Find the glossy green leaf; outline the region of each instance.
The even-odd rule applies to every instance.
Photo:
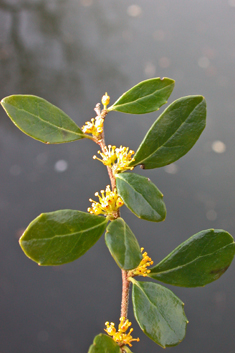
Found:
[[[20,239],[20,244],[23,250],[28,257],[40,265],[61,265],[75,260],[81,256],[95,244],[105,230],[108,220],[102,216],[98,216],[74,210],[62,210],[54,212],[46,213],[40,215],[30,223]]]
[[[235,244],[231,235],[227,232],[223,230],[218,230],[209,229],[200,232],[194,235],[180,245],[158,264],[152,268],[149,276],[160,281],[173,285],[185,287],[192,287],[203,286],[217,279],[227,270],[233,259],[235,252]]]
[[[206,125],[206,104],[205,99],[201,96],[187,96],[179,99],[173,102],[159,117],[150,128],[134,156],[135,161],[130,164],[130,166],[141,164],[144,169],[151,169],[165,166],[177,160],[187,153],[191,149],[198,139]]]
[[[105,240],[107,246],[111,254],[118,265],[121,269],[128,270],[138,267],[138,266],[142,259],[142,256],[139,244],[135,236],[131,230],[122,218],[118,218],[110,223],[106,229]]]
[[[153,183],[147,178],[134,173],[121,173],[116,176],[116,180],[117,192],[121,197],[127,207],[138,217],[142,219],[155,222],[159,222],[164,220],[166,216],[166,209],[165,205],[163,201],[163,195]]]
[[[104,334],[98,334],[94,339],[93,343],[90,347],[88,353],[121,353],[121,350],[118,344],[110,337]]]
[[[175,294],[168,289],[158,284],[147,282],[141,282],[137,281],[132,278],[131,280],[133,284],[132,297],[134,312],[135,317],[140,327],[146,335],[163,348],[177,345],[184,339],[186,331],[187,321],[184,311],[184,304]]]
[[[60,109],[40,97],[29,95],[14,95],[4,98],[1,102],[2,106],[15,125],[26,134],[35,139],[48,144],[53,144],[69,142],[81,139],[87,137],[69,116]]]
[[[125,113],[134,114],[144,114],[152,112],[158,110],[162,105],[166,103],[173,90],[175,82],[174,80],[167,78],[153,78],[141,82],[123,94],[112,106],[108,108],[108,112],[113,110]]]

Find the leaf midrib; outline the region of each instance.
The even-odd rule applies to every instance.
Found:
[[[123,224],[123,228],[124,240],[125,250],[124,257],[125,255],[124,262],[124,267],[126,267],[127,251],[127,226],[124,220],[122,220]]]
[[[138,282],[136,283],[138,283],[137,286],[139,288],[149,301],[151,305],[155,308],[156,308],[156,309],[166,323],[169,328],[173,331],[177,339],[178,339],[178,336],[175,331],[170,325],[167,320],[166,320],[164,316],[159,309],[151,300],[147,294]]]
[[[146,95],[143,97],[138,98],[132,101],[126,102],[128,103],[119,104],[115,105],[115,102],[111,108],[110,106],[110,111],[112,107],[116,107],[115,108],[119,107],[123,107],[127,105],[135,103],[142,100],[146,98],[148,98],[155,95],[157,91],[158,93],[159,91],[159,93],[166,88],[168,88],[171,84],[172,86],[172,83],[160,89],[156,89],[153,93]]]
[[[142,194],[135,189],[134,188],[131,184],[126,181],[127,180],[122,178],[122,177],[118,175],[117,178],[121,179],[122,180],[128,184],[134,191],[142,197],[154,212],[160,217],[162,216],[152,207],[152,206],[143,195],[144,194]],[[133,213],[137,215],[139,217],[133,210],[132,208]]]
[[[162,145],[157,147],[157,149],[145,158],[138,162],[137,164],[140,164],[149,159],[153,155],[160,149],[164,147],[164,145],[168,143],[174,136],[182,126],[184,124],[185,124],[188,119],[203,101],[203,98],[202,100],[191,112],[187,117],[179,126],[175,131]],[[147,137],[146,135],[146,137],[143,141],[139,149],[140,150],[143,144],[144,144]],[[161,117],[161,115],[157,120],[155,124],[153,125],[157,124],[158,119]],[[164,113],[165,112],[161,113],[164,114]],[[137,154],[138,150],[136,153]]]
[[[173,267],[167,270],[158,272],[152,272],[152,273],[157,275],[159,274],[163,274],[171,272],[175,270],[181,269],[185,267],[202,258],[210,256],[218,252],[219,251],[224,249],[234,243],[232,242],[224,246],[213,252],[209,253],[205,255],[199,256],[194,259],[193,260],[188,262],[184,264],[179,266]],[[150,274],[151,276],[151,273]]]
[[[13,107],[14,107],[14,109],[18,110],[18,111],[26,113],[33,116],[34,117],[40,120],[46,124],[47,124],[55,128],[56,126],[56,128],[66,132],[71,133],[76,135],[81,136],[84,134],[82,133],[78,133],[74,131],[63,128],[60,127],[51,123],[50,122],[43,119],[37,115],[36,115],[31,112],[27,112],[26,110],[16,107],[13,105],[9,103],[5,103],[3,104],[7,104]],[[68,118],[70,119],[69,116]],[[74,124],[76,125],[75,122]],[[78,126],[77,127],[80,129]]]
[[[92,227],[88,228],[84,230],[79,231],[68,234],[65,234],[61,235],[57,234],[52,237],[48,238],[39,238],[41,239],[34,238],[27,240],[22,239],[22,242],[28,242],[36,240],[37,241],[47,241],[54,240],[56,238],[70,237],[82,233],[80,234],[85,233],[97,228],[105,224],[106,222],[106,218],[105,221],[99,224]]]

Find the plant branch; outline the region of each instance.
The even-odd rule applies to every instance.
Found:
[[[128,280],[128,271],[122,270],[122,295],[121,312],[121,317],[125,317],[126,320],[128,315],[128,311],[129,295],[130,283]]]
[[[129,295],[130,283],[128,280],[128,271],[122,270],[122,291],[121,312],[121,317],[124,317],[126,320],[128,315],[128,311]],[[111,168],[107,165],[107,169],[111,184],[111,187],[113,191],[116,187],[116,179],[113,173]],[[100,147],[103,153],[107,152],[106,151],[105,137],[104,132],[104,128],[103,131],[101,135],[101,137],[97,142],[97,143]],[[107,113],[106,109],[101,112],[101,116],[105,119]],[[99,107],[97,104],[95,111],[99,112]],[[117,214],[117,218],[120,217],[120,212],[118,209]]]

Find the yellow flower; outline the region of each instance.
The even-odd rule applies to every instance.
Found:
[[[118,194],[117,195],[116,187],[113,192],[112,190],[111,192],[109,184],[104,192],[104,190],[99,191],[101,192],[101,197],[97,191],[95,194],[99,199],[99,202],[89,199],[90,203],[91,201],[92,203],[91,207],[86,210],[92,214],[99,215],[99,214],[115,216],[115,215],[120,207],[124,204],[122,200]]]
[[[92,118],[91,121],[85,122],[85,124],[82,128],[82,130],[84,133],[91,134],[95,137],[97,137],[97,138],[102,134],[103,130],[104,119],[100,116],[95,117],[97,118]]]
[[[120,318],[120,323],[118,327],[118,331],[116,331],[115,325],[112,321],[111,323],[107,322],[105,323],[106,329],[103,330],[108,333],[109,336],[112,336],[113,340],[119,344],[119,346],[122,346],[127,344],[130,346],[132,346],[131,342],[135,341],[139,342],[139,338],[135,339],[131,336],[132,331],[133,333],[133,328],[130,329],[129,333],[126,333],[126,332],[129,328],[131,326],[131,322],[129,322],[128,318],[127,320],[123,317]]]
[[[110,100],[110,98],[107,93],[106,91],[105,96],[104,94],[101,100],[102,103],[104,107],[104,109],[106,109],[108,104],[109,104]]]
[[[105,150],[103,153],[100,151],[96,152],[102,157],[102,160],[97,157],[94,154],[93,159],[96,159],[100,161],[105,165],[111,167],[114,175],[118,173],[123,172],[126,170],[132,170],[135,168],[133,167],[129,167],[129,164],[134,160],[131,156],[135,153],[127,147],[120,146],[120,148],[116,148],[116,146],[113,146],[109,145],[108,148],[105,145]]]
[[[133,150],[129,150],[129,147],[126,147],[120,146],[120,148],[116,148],[117,161],[116,164],[115,172],[117,173],[122,172],[129,169],[129,170],[133,170],[135,168],[133,167],[129,167],[129,165],[133,160],[134,162],[134,158],[132,158],[132,156],[134,153],[134,151]]]
[[[116,146],[114,146],[108,145],[108,149],[105,145],[105,152],[103,153],[100,151],[96,152],[101,156],[103,160],[99,159],[98,157],[94,155],[93,158],[94,159],[96,159],[100,161],[105,165],[110,167],[111,168],[115,162],[117,158],[115,151],[116,150]]]
[[[139,265],[136,269],[129,271],[128,275],[131,277],[138,276],[143,276],[145,277],[152,271],[147,268],[148,267],[153,264],[153,263],[152,259],[148,256],[147,252],[144,252],[142,255],[143,259],[141,261]],[[141,252],[143,252],[144,248],[141,248]]]

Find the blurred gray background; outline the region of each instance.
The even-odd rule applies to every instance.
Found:
[[[223,228],[235,236],[235,122],[235,0],[135,0],[0,0],[0,98],[13,94],[32,94],[40,96],[63,109],[80,126],[95,115],[93,108],[107,90],[112,103],[124,92],[140,81],[152,77],[165,76],[177,80],[170,102],[184,95],[201,94],[205,96],[208,106],[208,118],[207,127],[197,143],[187,155],[168,167],[146,171],[136,168],[136,172],[149,177],[163,193],[168,212],[166,221],[159,224],[139,220],[123,206],[122,214],[139,241],[156,263],[187,238],[201,230],[211,228]],[[25,227],[40,213],[69,208],[85,211],[89,205],[89,198],[109,183],[105,168],[91,157],[97,152],[97,146],[88,140],[59,145],[45,145],[26,136],[15,127],[0,108],[0,200],[1,222],[0,253],[0,353],[86,353],[95,335],[103,331],[105,320],[118,322],[120,311],[121,287],[121,274],[105,245],[103,237],[84,256],[73,263],[58,267],[40,267],[25,257],[18,244],[18,239]],[[235,262],[218,281],[203,288],[190,289],[167,286],[184,301],[189,323],[185,340],[178,346],[166,350],[177,353],[235,353],[234,331],[235,327]],[[158,116],[159,112],[143,116],[121,114],[113,112],[108,115],[105,126],[107,144],[124,145],[136,150],[148,129]],[[132,351],[136,353],[154,353],[163,350],[143,334],[134,320],[130,303],[130,315],[134,328],[133,337],[140,337],[140,342],[133,345]]]

